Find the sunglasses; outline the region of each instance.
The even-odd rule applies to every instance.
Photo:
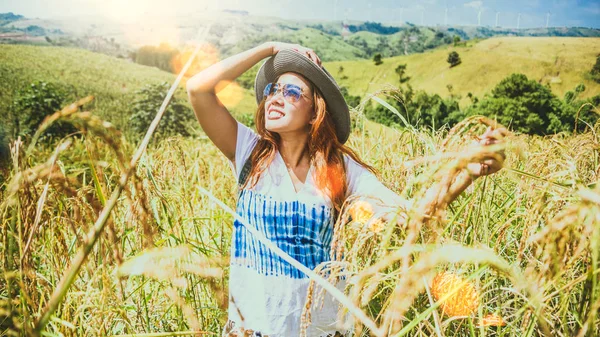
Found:
[[[303,89],[297,85],[291,84],[268,83],[265,88],[263,94],[265,99],[269,99],[276,94],[281,91],[284,98],[288,101],[292,103],[298,102],[303,95],[306,96],[303,92]]]

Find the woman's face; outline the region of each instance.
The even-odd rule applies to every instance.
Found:
[[[313,94],[310,88],[309,82],[300,75],[293,73],[285,73],[280,76],[276,82],[281,87],[286,84],[292,84],[301,88],[303,93],[298,101],[294,102],[292,99],[284,97],[282,89],[273,95],[267,98],[265,102],[265,128],[272,132],[281,133],[292,133],[299,132],[308,133],[314,117],[314,111],[312,99]]]

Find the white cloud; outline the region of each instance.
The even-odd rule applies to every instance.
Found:
[[[476,1],[472,1],[465,3],[464,4],[465,7],[469,7],[477,9],[479,9],[483,7],[483,1],[474,0]]]

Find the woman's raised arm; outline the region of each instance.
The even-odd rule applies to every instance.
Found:
[[[237,137],[237,123],[225,106],[221,103],[216,94],[225,87],[227,83],[230,83],[261,60],[274,54],[274,44],[267,42],[256,47],[227,58],[205,69],[188,80],[187,85],[188,96],[196,116],[203,130],[211,140],[227,158],[233,161],[235,157],[235,153]]]

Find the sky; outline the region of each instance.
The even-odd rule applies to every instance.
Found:
[[[574,26],[600,28],[600,0],[456,0],[332,0],[161,0],[0,0],[0,13],[11,12],[33,18],[63,18],[71,16],[102,16],[121,21],[134,21],[145,16],[168,15],[192,15],[200,11],[231,9],[248,11],[253,15],[275,16],[287,19],[304,20],[347,20],[376,21],[386,23],[407,21],[413,23],[433,26],[438,25],[472,25],[495,26],[497,19],[498,26],[506,28],[522,28],[545,27],[547,23],[552,27]]]

